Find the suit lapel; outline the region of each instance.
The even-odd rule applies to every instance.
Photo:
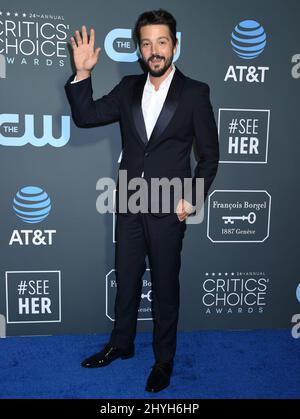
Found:
[[[143,145],[145,146],[148,142],[147,134],[143,116],[142,109],[142,98],[144,86],[147,78],[147,74],[143,74],[138,80],[134,86],[133,99],[132,107],[133,117],[136,129],[139,135],[139,138]]]
[[[179,100],[183,86],[184,82],[184,75],[176,68],[175,72],[168,91],[164,104],[160,113],[157,120],[149,140],[149,144],[157,140],[165,130],[170,122],[176,110],[179,103]]]
[[[149,144],[157,140],[166,129],[176,110],[179,103],[179,100],[184,83],[185,76],[176,68],[176,70],[171,83],[162,109],[149,139]],[[133,98],[133,116],[136,128],[139,134],[140,139],[144,145],[148,145],[148,140],[142,109],[142,98],[144,86],[147,78],[147,74],[143,74],[136,84],[134,89]]]

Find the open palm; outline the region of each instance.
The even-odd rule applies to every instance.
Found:
[[[83,24],[82,29],[82,38],[78,30],[75,31],[75,38],[71,36],[71,43],[73,51],[73,56],[75,65],[77,72],[90,72],[95,66],[98,60],[100,54],[101,48],[96,48],[96,50],[94,46],[95,40],[95,30],[91,28],[89,40],[88,38],[87,29]]]

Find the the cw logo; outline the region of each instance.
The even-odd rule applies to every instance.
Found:
[[[115,46],[124,50],[131,50],[132,30],[130,29],[117,28],[110,31],[107,35],[104,42],[104,47],[107,54],[112,60],[119,62],[136,62],[139,58],[139,53],[138,49],[133,52],[118,52],[115,50]],[[178,45],[176,53],[173,59],[173,63],[177,60],[180,54],[181,40],[181,32],[177,32],[176,34],[178,41]]]
[[[12,127],[7,124],[19,124],[19,114],[0,114],[0,126],[6,135],[2,135],[0,131],[0,145],[11,146],[22,146],[28,144],[40,147],[49,144],[55,147],[62,147],[70,140],[70,116],[61,116],[61,136],[58,138],[54,138],[52,132],[53,124],[51,115],[43,115],[43,135],[40,139],[35,137],[34,128],[34,115],[29,114],[25,115],[24,130],[24,134],[20,136],[16,136],[19,127]]]

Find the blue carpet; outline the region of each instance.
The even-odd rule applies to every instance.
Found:
[[[0,398],[153,398],[265,398],[300,398],[300,339],[293,339],[289,330],[260,330],[256,331],[208,331],[179,333],[176,359],[171,384],[168,388],[156,394],[152,394],[144,391],[146,380],[154,361],[151,342],[152,337],[151,333],[138,333],[136,340],[136,357],[126,360],[118,359],[105,368],[95,369],[84,369],[79,365],[82,359],[100,350],[107,340],[108,335],[77,336],[15,337],[0,340],[1,353],[0,366]]]

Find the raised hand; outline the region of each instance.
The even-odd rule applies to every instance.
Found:
[[[78,30],[75,31],[75,38],[71,36],[71,46],[72,44],[74,62],[76,69],[76,76],[77,80],[81,80],[90,76],[92,70],[95,66],[98,60],[100,54],[101,48],[96,48],[96,50],[94,46],[95,40],[95,32],[93,28],[91,30],[89,40],[88,37],[86,26],[82,25],[82,38]]]

